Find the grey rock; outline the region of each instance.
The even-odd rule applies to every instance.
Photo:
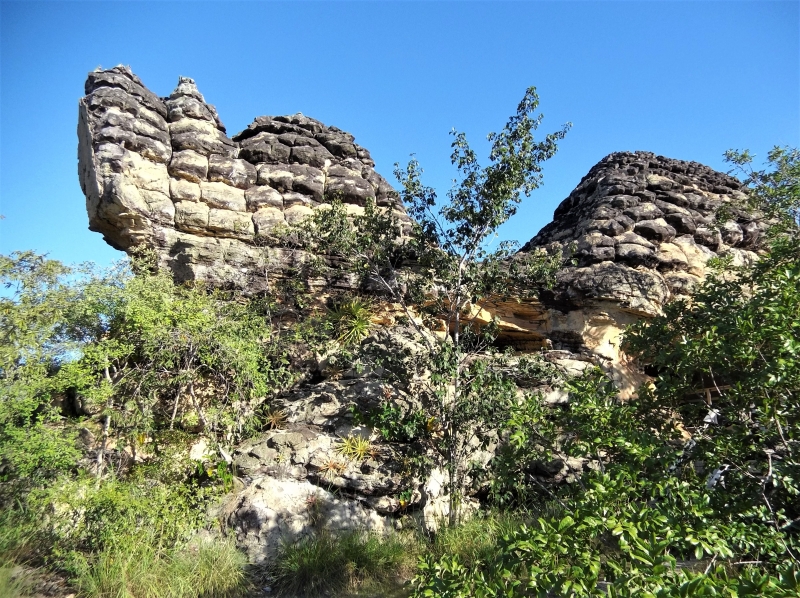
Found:
[[[665,216],[664,220],[675,229],[677,234],[694,234],[697,228],[693,219],[690,215],[679,213],[670,213]]]
[[[255,184],[257,175],[255,167],[251,164],[244,160],[231,158],[220,155],[213,155],[209,157],[208,166],[208,180],[222,182],[241,189],[246,189]]]
[[[367,529],[377,533],[389,533],[392,528],[391,522],[357,500],[337,496],[326,490],[306,481],[263,476],[257,479],[243,492],[237,495],[222,508],[221,517],[240,545],[244,549],[252,563],[260,564],[274,557],[282,542],[291,541],[310,535],[320,528],[338,532]]]
[[[200,201],[201,197],[201,192],[199,184],[190,182],[186,180],[174,178],[169,179],[170,196],[174,202],[183,201]]]
[[[701,281],[700,277],[684,272],[672,272],[665,274],[664,278],[673,295],[690,295]]]
[[[697,243],[707,246],[713,251],[715,251],[719,249],[722,243],[722,237],[719,231],[705,227],[698,227],[694,234],[694,238]]]
[[[207,181],[209,166],[209,161],[207,157],[192,150],[174,151],[169,164],[168,171],[171,177],[185,180],[196,183]]]
[[[286,223],[283,210],[275,207],[261,207],[251,216],[254,224],[255,233],[259,235],[268,235],[275,227]]]
[[[211,207],[221,209],[243,212],[247,211],[247,205],[244,191],[220,182],[200,182],[201,200],[206,203]]]
[[[291,148],[281,143],[275,135],[265,133],[261,133],[255,137],[249,138],[242,142],[239,152],[239,157],[244,159],[253,164],[264,163],[278,164],[279,163],[288,163],[291,152]]]
[[[317,204],[311,197],[295,192],[282,193],[283,204],[286,209],[296,206],[303,206],[312,207]]]
[[[292,147],[289,159],[291,163],[297,163],[310,166],[317,168],[324,168],[327,162],[331,160],[332,156],[330,152],[323,147],[305,146]]]
[[[644,220],[637,222],[634,228],[634,232],[652,241],[664,242],[668,242],[675,238],[677,231],[662,218],[658,218],[651,220]]]
[[[264,185],[249,187],[245,192],[245,198],[248,211],[254,212],[262,208],[267,207],[277,208],[282,211],[283,207],[283,197],[278,191],[271,187]]]
[[[655,249],[655,245],[643,237],[631,231],[621,234],[614,239],[616,245],[623,244],[623,243],[640,245],[649,249]]]
[[[652,220],[663,217],[664,213],[653,204],[648,203],[625,209],[623,213],[636,222],[644,220]]]
[[[658,262],[654,251],[638,244],[622,243],[616,246],[616,256],[618,260],[634,266],[644,266],[650,268],[654,267]]]
[[[175,203],[175,224],[178,229],[186,232],[195,233],[201,233],[205,232],[209,225],[209,206],[201,202],[185,201],[180,201]]]
[[[720,232],[722,239],[725,244],[733,247],[738,245],[743,241],[744,235],[742,228],[735,222],[729,221],[723,224],[720,230]]]
[[[628,195],[619,195],[611,198],[611,205],[616,208],[620,208],[624,209],[636,206],[639,204],[639,200],[637,197]]]
[[[252,217],[249,213],[244,212],[240,212],[224,209],[210,208],[208,218],[208,230],[216,232],[219,236],[236,238],[248,240],[254,236],[255,232]]]
[[[742,233],[743,237],[740,246],[748,248],[753,247],[758,244],[761,232],[757,222],[753,221],[741,225]]]

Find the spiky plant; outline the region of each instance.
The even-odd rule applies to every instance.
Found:
[[[337,453],[353,461],[362,461],[372,454],[373,450],[372,443],[366,438],[359,436],[350,435],[341,439],[336,448]]]
[[[271,409],[265,412],[264,424],[268,429],[273,430],[282,429],[285,427],[287,420],[287,412],[282,409]]]
[[[347,464],[333,457],[328,459],[321,465],[320,470],[326,478],[332,478],[342,474],[346,470]]]
[[[334,326],[337,336],[337,340],[344,345],[353,345],[358,343],[368,335],[372,325],[371,321],[372,313],[369,302],[359,297],[352,297],[341,301],[331,310],[328,317]]]

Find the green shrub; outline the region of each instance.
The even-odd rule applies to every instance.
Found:
[[[362,298],[352,297],[341,301],[335,305],[328,315],[329,320],[333,324],[337,340],[345,346],[357,344],[367,336],[372,326],[371,319],[372,315],[370,304]]]
[[[519,527],[524,521],[523,517],[519,514],[511,512],[489,512],[480,514],[464,521],[458,525],[442,527],[436,534],[427,539],[426,552],[434,558],[450,557],[455,558],[461,563],[467,566],[471,566],[490,561],[496,552],[499,541]]]

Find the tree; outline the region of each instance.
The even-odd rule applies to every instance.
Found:
[[[135,449],[158,429],[172,429],[180,413],[227,446],[242,435],[257,406],[292,379],[284,359],[282,342],[272,329],[259,301],[242,303],[200,287],[175,285],[169,272],[151,272],[139,257],[133,261],[137,275],[124,263],[105,273],[88,267],[74,270],[30,252],[1,257],[0,276],[11,293],[0,301],[0,440],[4,462],[16,477],[26,477],[35,471],[47,472],[43,458],[64,466],[75,465],[78,455],[71,437],[55,429],[63,417],[53,399],[75,397],[81,404],[76,410],[100,416],[102,434],[96,457],[96,470],[101,475],[105,467],[107,442],[111,433]]]
[[[796,499],[800,494],[800,292],[800,240],[797,235],[800,204],[800,151],[777,147],[768,154],[769,169],[754,171],[749,153],[727,152],[728,159],[743,171],[750,186],[749,205],[764,214],[772,223],[761,258],[751,267],[732,268],[724,259],[691,299],[675,301],[666,306],[664,315],[636,325],[628,334],[627,347],[659,372],[653,387],[646,389],[643,399],[679,414],[683,426],[692,433],[692,459],[702,460],[707,470],[709,488],[719,488],[713,494],[718,511],[756,518],[782,532],[800,528],[800,508]]]
[[[542,164],[556,154],[558,142],[567,134],[569,124],[537,141],[533,137],[543,118],[536,112],[539,102],[535,88],[529,88],[502,132],[490,134],[489,166],[481,167],[464,134],[453,131],[451,162],[461,175],[448,194],[448,201],[440,206],[435,190],[422,184],[420,164],[413,158],[404,170],[396,166],[395,173],[402,187],[400,195],[413,221],[411,235],[400,237],[401,226],[391,209],[367,203],[364,214],[349,219],[342,203],[332,200],[332,209],[319,211],[295,233],[295,238],[313,249],[340,256],[374,290],[400,306],[424,353],[419,361],[430,373],[423,383],[418,377],[415,389],[428,411],[430,425],[441,439],[437,446],[447,472],[450,495],[450,523],[457,521],[468,452],[476,436],[501,420],[502,407],[516,400],[508,377],[498,374],[497,352],[492,347],[496,330],[491,326],[479,326],[476,319],[479,301],[495,295],[530,294],[550,282],[552,274],[561,264],[561,256],[542,253],[514,256],[514,244],[505,242],[492,249],[499,227],[515,214],[519,202],[542,183]],[[443,332],[432,336],[422,321]]]
[[[52,376],[69,347],[59,340],[57,333],[71,296],[67,278],[75,272],[62,264],[31,252],[20,252],[7,256],[0,256],[0,280],[6,292],[0,299],[0,479],[13,476],[22,479],[45,478],[74,465],[78,456],[73,434],[66,434],[60,429],[61,419],[59,411],[52,403],[59,390]]]

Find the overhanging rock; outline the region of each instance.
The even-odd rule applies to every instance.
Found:
[[[78,133],[79,176],[86,201],[90,229],[101,233],[110,246],[127,251],[140,244],[156,249],[161,265],[170,268],[178,280],[202,281],[214,286],[234,286],[253,292],[265,289],[270,275],[280,277],[309,258],[301,251],[282,249],[269,240],[269,233],[280,224],[297,222],[324,206],[328,196],[339,195],[352,215],[360,213],[369,197],[382,207],[396,206],[401,222],[409,222],[393,188],[376,171],[368,150],[358,145],[350,134],[300,114],[258,118],[245,130],[229,139],[213,105],[208,105],[192,79],[182,77],[169,98],[158,98],[125,66],[91,72],[85,84],[85,97],[80,100]]]

